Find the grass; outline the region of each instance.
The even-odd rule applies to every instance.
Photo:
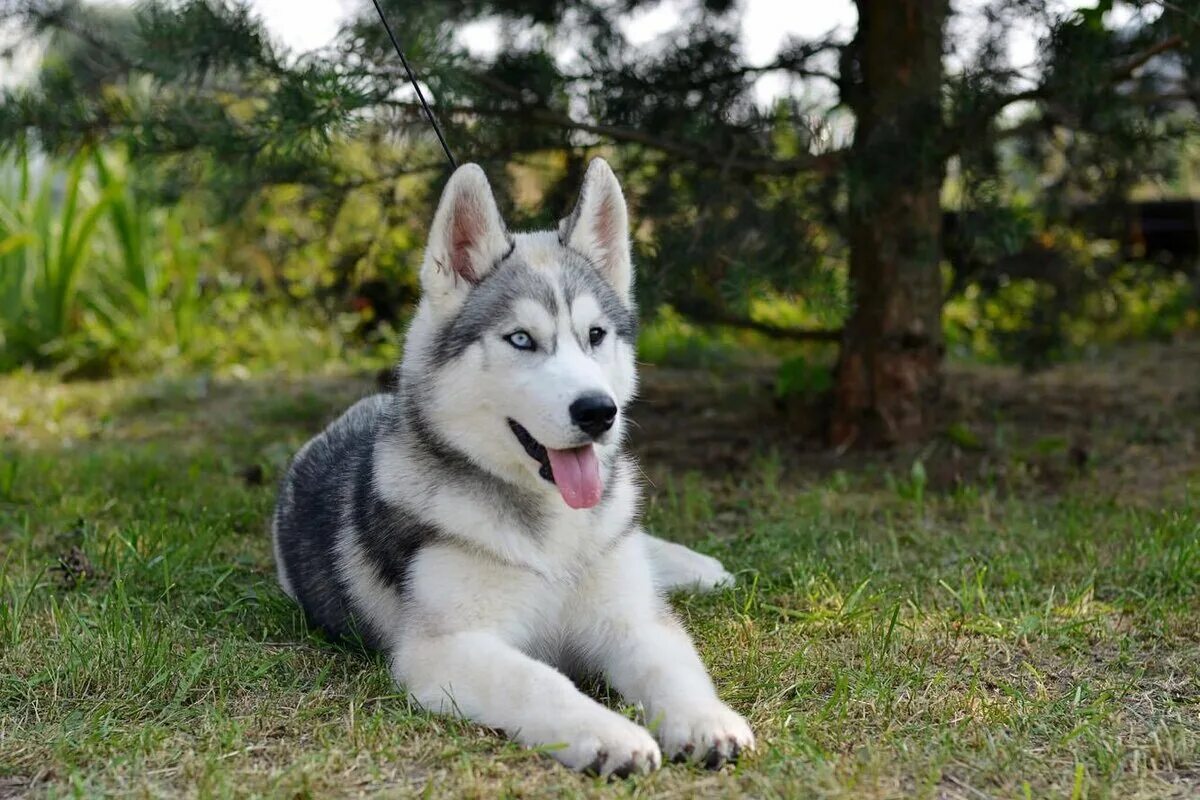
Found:
[[[723,694],[755,727],[761,748],[736,768],[715,774],[680,766],[615,784],[577,776],[478,727],[418,713],[389,681],[381,661],[336,648],[307,632],[296,610],[275,586],[266,527],[276,480],[290,453],[338,409],[370,388],[362,378],[117,381],[66,385],[21,373],[0,383],[0,796],[331,796],[381,793],[389,796],[890,797],[1194,797],[1200,790],[1200,487],[1195,470],[1168,500],[1130,506],[1082,481],[1053,494],[1012,492],[977,484],[935,493],[908,467],[887,475],[878,466],[822,478],[795,474],[780,458],[764,457],[744,473],[726,477],[647,466],[655,481],[646,513],[655,531],[721,557],[740,576],[736,589],[676,602]]]
[[[183,248],[184,228],[180,213],[157,212],[134,191],[134,177],[120,160],[96,150],[84,150],[62,162],[38,156],[21,143],[0,160],[0,368],[8,370],[24,364],[55,365],[60,371],[81,374],[103,372],[120,363],[131,366],[130,354],[142,351],[151,332],[167,339],[175,350],[189,346],[198,309],[198,263],[204,253],[195,241]]]
[[[0,373],[30,366],[73,378],[129,374],[154,375],[209,371],[240,373],[272,370],[282,363],[307,372],[344,366],[347,359],[382,364],[396,355],[394,329],[381,325],[369,353],[346,342],[360,342],[361,313],[332,314],[317,301],[297,302],[278,289],[276,281],[261,287],[243,271],[227,266],[229,230],[212,227],[198,198],[190,198],[168,208],[157,206],[143,188],[152,177],[116,152],[84,150],[66,160],[49,159],[20,144],[0,157]]]

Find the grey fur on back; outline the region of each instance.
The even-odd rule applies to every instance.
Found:
[[[543,508],[534,495],[478,466],[465,454],[444,441],[422,418],[416,388],[404,392],[403,383],[395,394],[378,394],[359,401],[298,451],[281,485],[273,522],[276,555],[281,567],[281,582],[303,610],[309,622],[333,638],[360,642],[372,648],[381,646],[384,637],[355,611],[355,604],[346,587],[344,570],[348,567],[343,545],[352,544],[376,579],[400,600],[405,598],[411,564],[421,548],[436,541],[473,547],[422,518],[413,509],[384,498],[378,489],[375,455],[379,445],[399,449],[423,474],[470,491],[480,504],[536,538],[541,533]]]
[[[377,395],[361,400],[301,449],[291,464],[280,489],[273,522],[276,550],[292,596],[299,602],[310,623],[336,638],[361,638],[370,644],[377,638],[375,632],[362,629],[354,617],[352,604],[338,570],[339,560],[337,549],[339,536],[346,528],[357,527],[355,518],[368,509],[359,510],[361,500],[382,502],[373,496],[373,454],[378,431],[392,419],[393,395]]]

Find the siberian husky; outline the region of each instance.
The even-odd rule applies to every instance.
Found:
[[[711,588],[731,580],[718,561],[646,534],[639,526],[637,469],[622,449],[626,407],[635,393],[635,320],[627,211],[622,191],[610,167],[598,158],[590,163],[575,210],[553,231],[511,234],[506,229],[483,171],[472,163],[455,170],[438,205],[420,275],[422,295],[398,370],[398,391],[363,399],[298,452],[283,483],[272,526],[279,582],[314,624],[333,634],[354,636],[387,653],[392,676],[427,711],[458,715],[499,730],[525,746],[544,748],[567,767],[621,777],[658,768],[663,756],[718,767],[755,744],[750,726],[720,699],[692,643],[662,596],[674,587]],[[580,692],[567,675],[599,674],[640,712],[645,728]]]

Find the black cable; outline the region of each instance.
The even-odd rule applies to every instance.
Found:
[[[378,0],[372,0],[373,4],[398,55],[410,81],[415,90],[420,103],[452,168],[457,168],[457,164],[451,152],[433,113],[428,104],[391,27],[386,18]]]

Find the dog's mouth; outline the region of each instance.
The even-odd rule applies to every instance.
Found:
[[[552,483],[555,483],[552,467],[548,455],[547,448],[539,442],[522,426],[512,419],[507,419],[508,425],[528,455],[540,464],[539,475],[544,479]]]
[[[603,483],[600,473],[599,461],[592,444],[566,449],[547,448],[539,442],[521,425],[514,420],[508,419],[508,425],[527,454],[540,464],[539,474],[542,478],[556,485],[562,498],[571,508],[582,509],[594,507],[600,501],[603,491]]]

